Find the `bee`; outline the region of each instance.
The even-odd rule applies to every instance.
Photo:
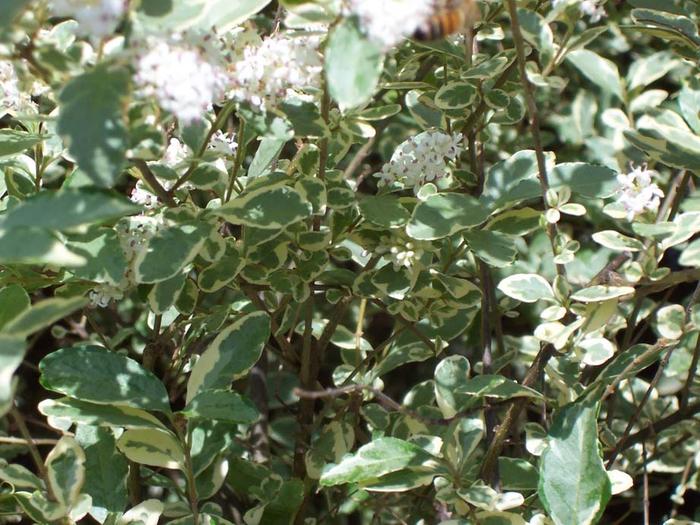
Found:
[[[466,29],[470,30],[479,18],[480,14],[476,0],[433,0],[433,5],[434,12],[425,22],[418,27],[413,36],[416,40],[423,41],[430,41],[437,40]]]

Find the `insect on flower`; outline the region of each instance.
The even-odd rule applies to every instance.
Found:
[[[433,12],[416,30],[413,36],[416,40],[423,41],[428,41],[437,40],[472,27],[479,18],[480,14],[476,0],[434,0],[433,4]]]

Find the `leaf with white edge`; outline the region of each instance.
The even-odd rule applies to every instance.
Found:
[[[40,402],[38,406],[39,412],[48,418],[59,418],[68,420],[77,425],[106,426],[124,428],[156,428],[165,429],[162,423],[155,417],[144,410],[123,405],[90,403],[67,397],[56,399],[47,399]]]
[[[264,346],[270,335],[270,318],[265,312],[254,312],[239,319],[218,334],[193,367],[187,386],[187,403],[189,403],[202,391],[225,388],[234,380],[246,374],[259,359]]]
[[[330,31],[325,53],[325,72],[330,96],[336,101],[342,110],[346,110],[360,106],[369,100],[375,91],[381,75],[384,58],[380,48],[366,37],[360,28],[356,18],[346,18]]]
[[[434,388],[436,401],[444,418],[449,418],[454,417],[461,408],[464,398],[456,392],[460,385],[468,381],[470,370],[470,362],[463,356],[455,355],[443,359],[436,367],[434,373]]]
[[[503,511],[521,506],[524,502],[523,496],[516,492],[512,492],[500,493],[488,486],[478,482],[471,486],[472,487],[457,490],[457,494],[463,499],[475,507],[489,511]]]
[[[616,348],[614,344],[607,339],[603,338],[590,338],[579,342],[577,346],[582,349],[584,353],[582,361],[585,364],[591,366],[598,366],[603,364],[614,356]]]
[[[139,525],[157,525],[160,517],[164,510],[164,506],[162,502],[156,499],[149,499],[142,502],[128,510],[120,517],[116,521],[116,525],[127,525],[133,523]]]
[[[116,440],[110,428],[80,425],[76,432],[76,439],[85,452],[85,468],[86,474],[83,493],[89,495],[92,499],[91,515],[99,521],[104,521],[110,512],[122,512],[128,502],[126,484],[128,473],[128,463],[126,459],[116,448]]]
[[[548,281],[539,275],[535,274],[516,274],[505,278],[498,285],[499,290],[509,297],[527,303],[533,303],[539,300],[554,300],[554,293],[551,286]]]
[[[186,275],[182,273],[166,280],[157,282],[151,289],[148,295],[148,302],[151,309],[154,314],[163,314],[176,303],[181,292],[185,285]]]
[[[620,287],[601,285],[596,285],[579,290],[570,296],[572,300],[586,303],[599,302],[603,302],[611,299],[623,297],[629,295],[634,294],[635,290],[633,287],[624,286]]]
[[[686,320],[685,310],[682,305],[675,304],[665,306],[659,309],[656,315],[656,328],[660,335],[666,339],[675,340],[680,338],[683,334]]]
[[[539,497],[548,513],[556,525],[569,525],[573,523],[584,525],[596,523],[602,514],[611,496],[611,485],[599,451],[597,420],[598,406],[580,402],[567,405],[556,413],[548,435],[548,445],[541,457],[540,472]]]
[[[78,267],[86,264],[86,259],[70,250],[66,247],[64,242],[53,232],[46,229],[33,227],[18,227],[7,230],[0,230],[0,264],[49,264],[68,267]]]
[[[679,259],[679,263],[684,266],[694,267],[696,268],[700,267],[700,239],[696,239],[696,240],[690,243],[682,252]]]
[[[486,221],[489,215],[487,208],[472,196],[455,193],[442,193],[433,195],[424,201],[419,202],[413,212],[411,219],[406,228],[407,235],[417,240],[433,240],[443,238],[468,228],[476,226]]]
[[[594,241],[603,246],[614,251],[622,251],[635,252],[644,250],[644,246],[642,242],[636,239],[627,236],[613,230],[604,230],[591,235]]]
[[[435,105],[439,108],[445,110],[460,109],[472,106],[479,100],[479,94],[477,88],[472,84],[468,82],[458,81],[453,81],[445,84],[439,89],[435,96]]]
[[[0,229],[7,229],[19,227],[40,227],[53,230],[67,230],[90,224],[96,224],[119,218],[123,216],[135,214],[141,211],[141,207],[131,203],[128,199],[102,191],[87,189],[79,189],[68,188],[55,191],[43,191],[18,204],[0,217]]]
[[[633,478],[628,474],[622,471],[618,470],[609,470],[607,473],[610,480],[611,486],[611,494],[616,495],[620,494],[628,490],[633,487],[634,483]]]
[[[164,385],[153,373],[145,369],[137,362],[125,356],[98,346],[84,344],[60,349],[44,357],[39,364],[41,373],[40,382],[46,389],[85,401],[101,404],[119,404],[141,409],[170,412],[168,395]]]
[[[516,397],[528,397],[536,399],[542,398],[541,394],[531,388],[521,385],[515,381],[499,375],[494,375],[487,374],[479,375],[466,381],[456,389],[456,393],[462,394],[469,397],[471,404],[479,398],[484,398],[500,400],[510,399]]]
[[[623,100],[622,81],[617,66],[611,61],[602,57],[594,52],[586,49],[577,49],[566,54],[566,61],[572,65],[582,73],[586,78],[599,87],[606,93],[616,96],[619,100]]]
[[[61,298],[55,297],[38,302],[22,312],[3,328],[3,333],[13,336],[21,337],[25,337],[38,331],[69,315],[87,304],[88,300],[82,297]]]
[[[204,223],[191,221],[193,222],[174,225],[160,230],[147,241],[146,247],[138,251],[133,263],[135,280],[140,283],[154,283],[167,280],[179,274],[195,257],[209,234],[210,226]]]
[[[130,460],[137,463],[152,466],[173,469],[184,469],[185,462],[184,453],[181,445],[177,439],[171,432],[157,429],[129,429],[123,433],[117,442],[117,447]]]
[[[235,392],[224,390],[204,390],[195,396],[181,412],[190,419],[194,419],[198,418],[219,420],[245,424],[249,424],[255,422],[260,415],[254,404],[247,398]]]
[[[607,198],[613,196],[617,190],[618,184],[616,177],[617,173],[613,170],[607,167],[579,162],[557,164],[548,174],[550,188],[554,189],[558,189],[564,186],[569,187],[574,194],[578,194],[585,197],[598,198]]]
[[[0,417],[4,416],[11,407],[13,402],[15,383],[13,380],[14,373],[21,364],[24,358],[26,350],[26,344],[23,337],[8,335],[0,333]]]
[[[97,187],[112,187],[123,168],[128,144],[128,137],[124,115],[126,105],[122,103],[123,98],[129,91],[129,80],[130,74],[127,70],[107,66],[103,64],[93,68],[69,81],[59,95],[60,109],[57,129],[67,142],[69,150],[80,168]]]
[[[652,158],[669,166],[681,169],[687,169],[695,171],[700,169],[700,160],[698,156],[700,151],[700,138],[685,125],[679,115],[670,112],[652,116],[648,115],[642,116],[637,122],[636,130],[624,130],[624,135],[629,143]]]
[[[264,229],[281,229],[307,218],[312,214],[311,204],[305,201],[297,191],[288,186],[277,186],[270,188],[259,188],[234,199],[219,208],[211,211],[215,215],[222,217],[232,223]]]
[[[41,490],[44,485],[41,479],[24,466],[19,464],[10,464],[4,459],[0,458],[0,481],[1,481],[10,485],[15,489],[20,488],[25,488],[37,490]]]
[[[436,467],[436,458],[417,445],[403,440],[391,437],[381,437],[359,448],[355,454],[346,456],[340,463],[332,465],[323,470],[320,480],[320,486],[331,486],[349,483],[370,483],[388,474],[405,470],[429,472]]]
[[[85,480],[85,453],[76,440],[69,436],[63,436],[49,453],[45,461],[47,480],[58,502],[66,508],[71,508],[79,496]]]

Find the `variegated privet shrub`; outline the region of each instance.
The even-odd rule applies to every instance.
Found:
[[[700,169],[700,6],[693,0],[478,0],[479,18],[472,30],[429,41],[414,40],[417,29],[446,27],[455,14],[439,14],[443,2],[431,0],[1,0],[0,16],[0,521],[33,523],[324,524],[689,524],[699,521],[700,449],[698,362],[700,355],[700,201],[694,188]],[[453,3],[455,9],[472,9],[472,0]]]

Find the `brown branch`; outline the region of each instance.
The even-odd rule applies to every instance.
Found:
[[[159,182],[145,161],[140,159],[134,159],[133,162],[140,172],[143,178],[154,191],[160,200],[169,207],[176,207],[177,204],[172,195],[172,194],[165,190]]]

